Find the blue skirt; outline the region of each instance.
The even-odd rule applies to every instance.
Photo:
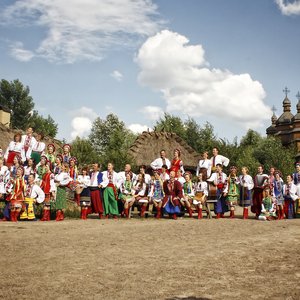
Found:
[[[218,189],[217,192],[217,203],[215,203],[214,208],[214,210],[215,214],[219,213],[223,213],[228,212],[228,206],[226,202],[226,197],[221,196],[223,192],[223,191]]]
[[[164,208],[164,212],[170,214],[178,214],[180,213],[180,209],[179,206],[173,206],[170,200],[169,200]]]

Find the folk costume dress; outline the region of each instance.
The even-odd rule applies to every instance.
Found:
[[[35,164],[38,164],[40,162],[41,158],[41,156],[45,154],[45,143],[44,143],[40,141],[36,141],[33,145],[34,146],[30,146],[27,152],[26,157],[27,159],[31,158],[34,160]]]
[[[300,218],[300,172],[295,172],[293,175],[293,179],[295,186],[296,184],[297,189],[297,193],[298,199],[295,200],[295,214],[297,218]]]
[[[277,218],[276,211],[276,205],[273,201],[272,197],[270,196],[263,198],[262,203],[261,212],[259,216],[259,220],[268,220],[271,218],[269,217],[276,218]]]
[[[22,142],[17,142],[11,141],[4,155],[4,159],[6,160],[6,164],[9,168],[13,163],[13,161],[16,155],[18,155],[21,159],[23,163],[26,159],[24,148]]]
[[[164,197],[163,182],[161,179],[154,179],[151,184],[150,189],[148,195],[148,196],[151,200],[152,201],[156,201],[154,202],[158,203],[162,201]]]
[[[90,186],[89,186],[91,201],[91,212],[99,214],[99,218],[103,217],[104,208],[103,206],[101,190],[99,187],[102,184],[103,180],[103,176],[102,172],[97,171],[93,171],[90,175]]]
[[[3,196],[0,198],[0,202],[1,201],[5,202],[5,206],[3,210],[3,214],[4,220],[9,220],[10,215],[9,214],[9,202],[6,202],[6,192],[7,194],[6,188],[6,184],[9,182],[10,178],[10,173],[7,166],[2,165],[0,168],[0,194]]]
[[[27,156],[27,152],[31,146],[32,148],[36,142],[36,139],[31,135],[22,135],[21,142],[23,146],[24,151],[24,155],[25,159]]]
[[[85,220],[87,219],[88,211],[90,208],[91,204],[90,189],[89,190],[90,182],[91,180],[89,175],[79,175],[77,179],[78,184],[82,190],[79,196],[80,197],[81,215],[81,219]]]
[[[204,204],[206,204],[206,200],[208,196],[208,185],[206,181],[199,181],[194,185],[194,189],[195,195],[193,199],[193,205],[197,208],[198,212],[198,219],[201,219],[202,217],[202,209]],[[207,212],[208,214],[208,211]]]
[[[242,207],[247,207],[251,206],[252,198],[252,192],[254,185],[254,183],[252,178],[250,175],[246,174],[247,175],[240,175],[239,178],[239,205]]]
[[[43,214],[41,220],[42,221],[50,221],[50,217],[51,201],[50,203],[51,197],[51,192],[56,192],[57,189],[54,180],[54,174],[51,173],[51,171],[46,173],[43,176],[41,184],[41,187],[45,195],[44,205],[43,210]]]
[[[285,184],[283,188],[284,204],[284,212],[287,219],[293,219],[295,215],[295,202],[298,198],[297,191],[297,186],[293,183],[288,183],[290,184]]]
[[[255,214],[257,218],[260,214],[262,205],[263,193],[264,188],[268,183],[268,175],[264,174],[257,174],[254,178],[254,190],[252,198],[252,202],[251,211]]]
[[[56,202],[55,201],[56,210],[62,210],[66,208],[67,196],[67,187],[68,185],[72,180],[69,175],[68,172],[61,172],[60,174],[56,175],[55,176],[55,182],[57,183]]]
[[[104,171],[103,174],[103,180],[102,184],[101,184],[104,189],[103,196],[103,201],[104,205],[105,215],[111,215],[115,216],[119,214],[118,207],[118,193],[117,195],[118,174],[114,171]]]
[[[134,192],[133,187],[133,182],[130,180],[125,180],[125,181],[121,183],[120,190],[120,199],[125,202],[130,202],[132,201]]]
[[[233,218],[234,216],[234,210],[236,205],[237,205],[239,198],[239,180],[238,176],[232,176],[230,175],[228,179],[228,190],[227,199],[226,197],[227,204],[230,210],[230,217]]]
[[[201,159],[203,160],[199,160],[199,162],[197,166],[196,173],[197,178],[200,172],[201,173],[203,174],[203,180],[205,180],[211,176],[212,162],[210,159]]]
[[[182,160],[180,159],[176,159],[174,158],[171,163],[170,171],[175,171],[176,175],[179,169],[180,171],[181,169],[182,174],[184,173],[184,169]]]

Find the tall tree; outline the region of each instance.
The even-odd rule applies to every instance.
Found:
[[[37,111],[33,111],[33,113],[31,117],[30,116],[29,125],[32,126],[38,132],[42,133],[44,136],[48,136],[54,138],[56,135],[58,131],[58,126],[50,115],[49,114],[47,118],[45,118],[39,115]]]

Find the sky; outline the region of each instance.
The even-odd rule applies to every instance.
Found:
[[[277,117],[282,113],[282,102],[285,97],[283,89],[289,87],[288,97],[292,103],[292,113],[296,113],[297,95],[300,88],[300,0],[225,0],[22,0],[16,1],[0,0],[0,79],[12,80],[19,79],[25,86],[29,86],[37,111],[45,117],[49,114],[58,124],[58,138],[71,141],[78,136],[83,138],[88,136],[94,120],[98,117],[104,119],[110,113],[115,113],[134,133],[152,129],[156,122],[166,113],[181,117],[183,121],[192,116],[201,127],[207,122],[212,124],[218,137],[231,141],[236,137],[240,138],[245,135],[248,129],[253,129],[265,136],[265,129],[271,124],[272,108],[274,104]]]

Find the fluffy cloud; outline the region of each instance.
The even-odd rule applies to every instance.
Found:
[[[136,124],[132,124],[128,126],[128,129],[135,133],[142,133],[144,131],[151,131],[153,130],[146,125]]]
[[[118,81],[122,81],[123,77],[122,73],[118,72],[120,71],[115,70],[109,75],[112,77],[116,80]]]
[[[22,42],[16,42],[11,45],[11,56],[20,61],[25,62],[29,61],[34,57],[34,53],[32,51],[26,50],[24,49],[23,44]]]
[[[164,115],[164,112],[162,108],[157,106],[145,106],[140,110],[148,120],[155,121],[157,120]]]
[[[136,61],[141,69],[138,78],[140,83],[161,92],[166,102],[166,110],[169,112],[180,112],[194,117],[208,115],[228,119],[226,120],[235,121],[245,127],[259,127],[265,119],[269,118],[271,114],[270,108],[264,104],[265,92],[262,86],[258,81],[254,81],[249,74],[234,74],[227,70],[223,70],[207,67],[210,65],[205,60],[203,47],[200,45],[188,45],[189,40],[185,37],[176,33],[167,30],[163,30],[152,37],[148,38],[146,42],[142,45],[137,54]]]
[[[287,15],[300,15],[300,0],[297,0],[291,3],[288,2],[283,0],[276,0],[276,2],[279,8],[282,13],[282,14]]]
[[[131,47],[134,41],[138,37],[142,37],[154,34],[158,30],[160,23],[158,19],[157,6],[150,0],[74,0],[70,1],[52,0],[18,0],[3,10],[0,16],[1,24],[8,26],[20,26],[24,27],[35,26],[42,28],[46,30],[46,35],[45,39],[41,40],[38,48],[34,50],[35,54],[52,62],[72,63],[78,60],[101,60],[107,49],[116,46],[126,46]]]
[[[92,127],[93,122],[97,115],[91,108],[86,107],[82,107],[79,109],[75,110],[70,113],[73,117],[71,124],[72,129],[71,134],[71,139],[75,139],[77,137],[85,137],[89,134]]]

